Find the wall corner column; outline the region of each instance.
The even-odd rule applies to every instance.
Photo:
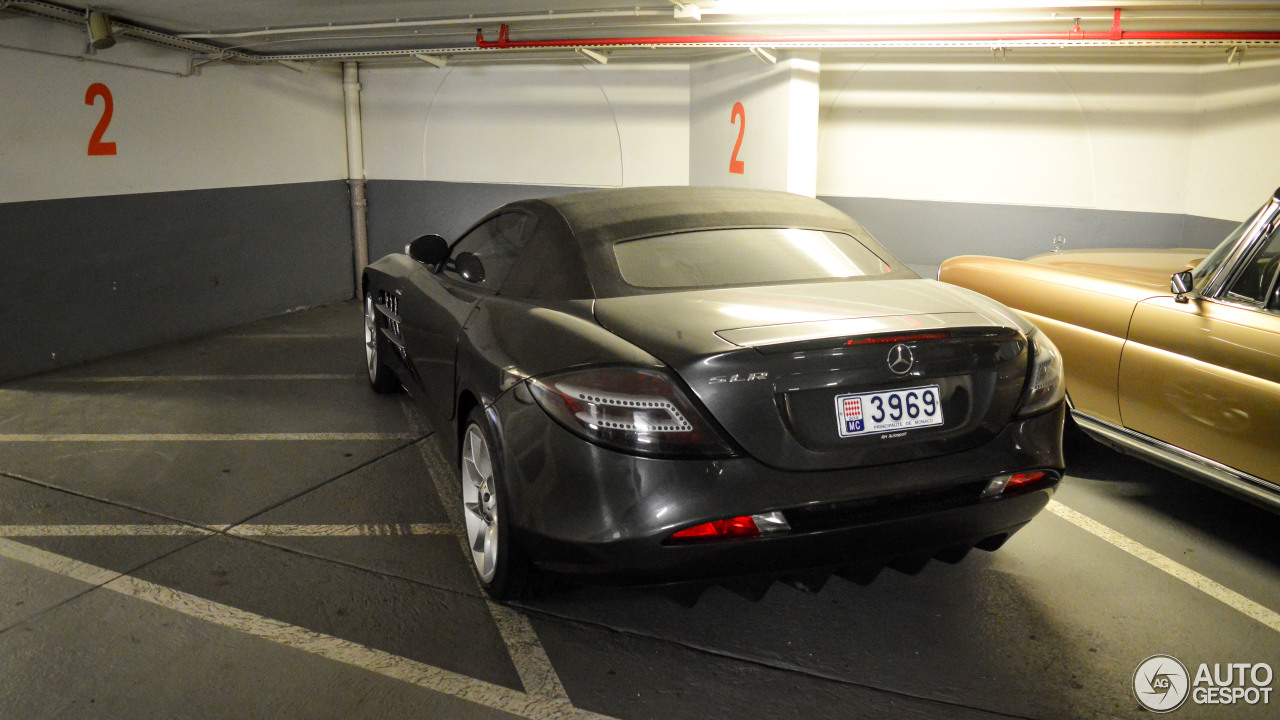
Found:
[[[818,51],[788,51],[785,61],[790,69],[788,102],[786,191],[816,198],[817,188],[819,117],[819,83],[821,66]]]
[[[775,56],[768,52],[757,55],[744,50],[743,54],[694,64],[690,72],[690,184],[779,190],[815,197],[817,191],[820,62],[818,52],[783,50]]]

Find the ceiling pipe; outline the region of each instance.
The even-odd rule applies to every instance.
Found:
[[[555,20],[601,19],[645,17],[670,17],[671,13],[667,11],[636,9],[624,11],[590,11],[533,13],[509,15],[477,16],[423,20],[410,20],[389,22],[312,26],[297,26],[244,31],[187,33],[176,36],[185,39],[234,39],[274,35],[322,33],[421,27],[474,26],[479,23],[484,24]]]
[[[1012,34],[972,36],[960,40],[955,35],[913,36],[909,39],[899,36],[853,39],[832,36],[794,41],[795,36],[775,35],[754,35],[745,40],[740,36],[709,36],[698,38],[664,38],[657,42],[645,42],[649,38],[615,39],[610,44],[588,39],[564,41],[551,47],[524,47],[510,43],[502,48],[496,44],[421,48],[398,50],[322,52],[247,56],[247,61],[261,63],[282,59],[312,61],[359,59],[363,60],[409,58],[419,54],[447,55],[459,62],[484,61],[485,57],[518,59],[519,54],[551,50],[572,50],[578,47],[640,48],[650,50],[663,46],[679,49],[749,50],[754,46],[764,46],[774,49],[822,49],[845,50],[872,49],[998,49],[1009,50],[1022,48],[1062,50],[1079,49],[1157,48],[1260,47],[1280,48],[1280,32],[1263,38],[1237,39],[1239,34],[1215,33],[1213,38],[1173,39],[1135,39],[1126,31],[1125,39],[1118,41],[1099,39],[1062,40],[1060,32],[1045,39],[1018,39]]]
[[[768,35],[761,34],[630,37],[575,39],[510,40],[510,25],[502,24],[497,41],[485,41],[482,31],[477,31],[476,44],[481,49],[515,49],[632,46],[723,46],[727,45],[804,47],[856,46],[875,43],[1014,43],[1027,41],[1056,43],[1064,46],[1088,42],[1105,41],[1118,43],[1127,41],[1206,42],[1280,42],[1280,31],[1124,31],[1120,24],[1121,8],[1115,8],[1112,27],[1106,31],[1082,31],[1077,21],[1071,30],[1064,32],[1027,32],[864,35]]]
[[[573,49],[577,47],[630,47],[740,48],[748,51],[751,47],[832,49],[885,48],[901,49],[986,48],[994,46],[1007,49],[1022,47],[1068,48],[1099,47],[1244,47],[1280,46],[1280,32],[1121,31],[1121,40],[1113,40],[1113,31],[1024,32],[948,33],[881,35],[823,35],[757,34],[600,38],[511,42],[508,29],[505,41],[486,42],[478,32],[476,45],[376,50],[289,53],[260,53],[237,50],[203,42],[194,37],[174,34],[114,19],[113,27],[117,36],[127,36],[165,47],[198,55],[193,67],[214,62],[272,63],[280,60],[317,61],[411,57],[418,55],[457,55],[459,59],[506,55],[500,51],[535,51],[539,49]],[[39,0],[0,0],[0,10],[78,25],[84,24],[84,11]],[[1134,14],[1146,22],[1187,20],[1221,16],[1220,12],[1199,13],[1193,16],[1158,16],[1139,10]],[[441,25],[471,25],[498,20],[499,16],[470,18],[456,18],[419,22]],[[584,13],[551,13],[547,14],[508,16],[513,21],[568,19]],[[335,29],[351,26],[323,26],[319,28],[291,28],[250,32],[260,35]],[[651,14],[666,15],[671,11],[609,11],[623,18]],[[1051,20],[1061,22],[1070,18],[1023,18],[1019,21]],[[721,24],[703,21],[701,27]],[[602,13],[585,13],[595,18]]]
[[[123,21],[118,18],[111,18],[110,27],[116,38],[127,36],[157,45],[190,53],[201,54],[221,60],[234,60],[246,62],[269,62],[273,59],[260,60],[252,56],[194,40],[185,39],[169,33]],[[41,0],[10,0],[0,5],[0,9],[29,16],[83,27],[86,22],[85,10],[72,8]]]
[[[729,35],[662,37],[634,37],[490,42],[477,35],[477,47],[484,49],[520,49],[631,46],[645,47],[662,46],[709,46],[832,47],[841,46],[854,47],[879,43],[930,43],[939,46],[946,43],[1011,43],[1027,41],[1045,42],[1066,46],[1083,43],[1078,41],[1110,41],[1110,32],[1085,31],[1078,33],[1029,33],[848,36],[752,35]],[[1180,32],[1125,31],[1122,41],[1176,41],[1255,42],[1280,43],[1280,32]]]

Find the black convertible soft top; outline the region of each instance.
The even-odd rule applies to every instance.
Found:
[[[491,213],[488,217],[516,208],[539,218],[522,257],[505,280],[500,294],[546,300],[615,297],[668,291],[634,287],[622,281],[612,246],[623,241],[692,231],[737,228],[799,228],[840,232],[853,236],[893,267],[893,274],[882,277],[917,277],[882,247],[858,222],[827,204],[813,198],[783,192],[736,188],[676,186],[662,187],[611,188],[514,202]]]
[[[676,232],[723,228],[758,227],[791,227],[861,232],[862,227],[843,213],[816,199],[783,192],[750,189],[680,186],[676,187],[640,187],[589,191],[541,199],[561,214],[578,240],[584,247]]]

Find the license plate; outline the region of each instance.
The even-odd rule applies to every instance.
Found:
[[[940,425],[944,423],[940,399],[939,389],[937,385],[888,391],[837,395],[835,401],[838,430],[841,437],[847,437]]]

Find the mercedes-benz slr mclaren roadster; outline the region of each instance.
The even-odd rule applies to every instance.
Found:
[[[917,569],[932,557],[955,562],[974,546],[993,551],[1044,507],[1061,476],[1064,411],[1061,357],[1050,341],[1016,313],[974,292],[917,277],[849,217],[812,198],[762,191],[681,187],[604,190],[512,203],[489,214],[452,244],[430,234],[369,266],[363,280],[367,369],[375,391],[406,389],[421,402],[461,469],[460,503],[477,575],[489,594],[501,598],[527,594],[547,572],[600,581],[647,584],[871,573],[885,565]]]

